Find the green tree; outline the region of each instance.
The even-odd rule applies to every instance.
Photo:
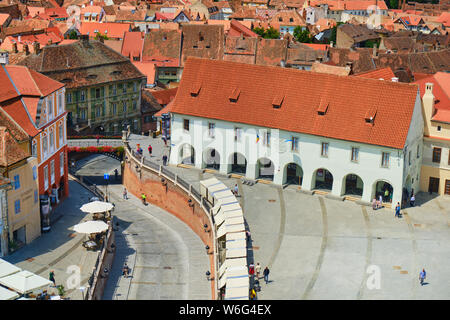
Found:
[[[264,38],[269,39],[279,39],[280,37],[280,33],[276,29],[271,26],[265,32]]]
[[[102,40],[106,40],[110,39],[106,36],[108,35],[102,35],[102,34],[98,32],[97,34],[96,32],[95,40],[99,40],[102,38],[104,39]]]
[[[298,26],[294,29],[294,33],[293,34],[295,38],[298,42],[305,43],[311,43],[312,41],[311,35],[308,29],[307,28],[303,29],[299,26]]]
[[[388,3],[386,3],[389,8],[392,9],[398,9],[399,3],[399,1],[397,0],[389,0]]]
[[[264,28],[260,27],[262,28],[258,27],[255,27],[253,30],[255,33],[262,37],[264,37],[265,32]]]
[[[69,33],[68,38],[71,39],[77,39],[78,37],[77,32],[74,30],[73,30]]]

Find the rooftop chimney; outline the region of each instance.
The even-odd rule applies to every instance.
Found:
[[[13,44],[13,51],[14,53],[18,53],[17,43],[15,41]]]
[[[429,125],[431,118],[434,116],[435,112],[435,101],[433,93],[433,88],[434,84],[432,83],[426,83],[425,86],[425,92],[422,98],[422,104],[425,117],[425,121],[424,134],[428,135],[430,134],[430,130]]]
[[[40,49],[40,43],[38,42],[34,42],[33,46],[34,50],[35,55],[36,54],[39,54],[41,50]]]
[[[332,41],[330,41],[330,47],[333,47],[334,46],[334,42]]]

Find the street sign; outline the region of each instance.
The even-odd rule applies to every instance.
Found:
[[[104,177],[105,180],[109,180],[109,175],[110,174],[106,173],[105,172]]]

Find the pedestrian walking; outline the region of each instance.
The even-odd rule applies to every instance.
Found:
[[[123,268],[122,271],[122,275],[126,277],[128,277],[129,273],[129,271],[130,271],[128,266],[127,263],[125,263]]]
[[[49,274],[49,280],[53,282],[54,286],[56,286],[55,275],[53,270],[51,270]]]
[[[123,199],[128,200],[127,194],[127,190],[125,187],[123,190]]]
[[[382,207],[383,199],[381,193],[379,196],[380,209]]]
[[[250,300],[255,300],[256,298],[256,293],[254,288],[253,287],[250,291]]]
[[[99,144],[99,142],[100,138],[98,134],[96,137],[97,143],[97,147]]]
[[[372,206],[373,210],[376,210],[378,208],[378,204],[376,199],[374,198],[372,201]]]
[[[415,205],[415,198],[414,194],[412,194],[410,199],[410,203],[411,207],[414,207]]]
[[[146,205],[147,205],[146,200],[146,196],[143,192],[141,196],[143,204]]]
[[[389,191],[390,190],[386,189],[384,194],[384,198],[385,202],[388,202],[389,200]]]
[[[254,275],[255,271],[255,267],[253,263],[252,262],[249,266],[249,273],[250,277]]]
[[[419,280],[421,285],[423,286],[425,278],[426,278],[426,272],[424,268],[420,273],[419,276]]]
[[[269,281],[269,275],[270,271],[268,267],[266,266],[263,272],[265,283],[266,281],[266,285]]]
[[[167,162],[167,155],[164,154],[162,158],[163,162],[163,165],[166,166]]]
[[[164,145],[167,146],[167,139],[164,135],[162,138],[164,142]]]
[[[400,219],[400,203],[398,202],[395,208],[395,217],[399,217]]]
[[[258,262],[255,267],[256,277],[256,279],[259,279],[261,271],[261,266],[259,262]]]
[[[116,182],[118,179],[118,170],[117,167],[114,171],[115,177]]]
[[[251,235],[250,231],[248,230],[246,230],[246,237],[247,243],[250,241]]]
[[[153,146],[149,145],[148,150],[150,157],[152,156],[152,147]]]
[[[234,189],[234,193],[237,198],[239,195],[238,186],[239,185],[235,184]]]

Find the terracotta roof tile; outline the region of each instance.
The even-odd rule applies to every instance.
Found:
[[[189,58],[186,63],[176,97],[173,103],[172,112],[176,113],[272,128],[351,141],[402,149],[406,140],[416,100],[418,87],[414,85],[354,77],[343,77],[285,68],[271,67],[203,59]],[[377,115],[373,126],[366,125],[364,118],[367,111],[374,106],[377,107]],[[242,91],[236,104],[229,101],[229,89],[236,87]],[[273,108],[272,102],[278,92],[285,92],[282,108]],[[200,93],[195,97],[190,94],[191,84],[199,81],[203,84]],[[323,116],[317,115],[317,108],[322,100],[328,102],[327,114]]]
[[[182,55],[182,65],[187,57],[193,57],[214,59],[219,60],[223,59],[224,43],[224,27],[221,25],[195,25],[183,24],[182,27],[183,38]]]
[[[21,148],[17,142],[11,135],[8,131],[6,127],[2,126],[0,122],[0,166],[5,167],[13,164],[24,159],[28,158],[30,155]]]
[[[365,77],[363,78],[380,79],[391,81],[395,76],[395,75],[390,67],[385,67],[387,68],[380,68],[373,70],[357,74],[354,74],[354,76]]]
[[[182,39],[180,30],[175,30],[155,29],[157,30],[152,30],[145,35],[142,53],[142,61],[147,62],[151,62],[159,66],[169,66],[176,67],[180,66],[181,44]]]

